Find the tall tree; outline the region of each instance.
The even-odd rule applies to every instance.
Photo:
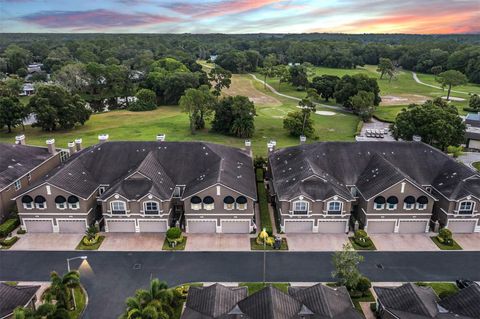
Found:
[[[424,142],[445,151],[448,146],[458,146],[464,142],[464,136],[466,127],[462,119],[459,115],[456,107],[448,104],[440,98],[438,98],[432,101],[430,100],[421,105],[412,104],[407,108],[403,109],[397,116],[395,121],[392,126],[392,130],[393,136],[397,139],[411,140],[414,135],[420,136]]]
[[[218,132],[243,138],[248,138],[253,136],[254,132],[254,117],[256,114],[254,103],[244,96],[236,96],[232,97],[228,97],[223,99],[216,105],[214,118],[212,122],[212,130]]]
[[[7,125],[8,133],[12,133],[12,129],[18,125],[22,124],[22,121],[27,115],[26,107],[15,97],[0,97],[0,128]]]
[[[381,58],[380,57],[379,62],[377,69],[377,72],[380,72],[380,79],[382,79],[385,74],[389,76],[390,78],[390,80],[393,76],[395,71],[395,67],[392,61],[388,58]]]
[[[362,91],[360,91],[354,96],[350,98],[350,103],[354,112],[360,116],[363,121],[367,121],[370,120],[375,110],[374,101],[374,94],[371,92]]]
[[[32,55],[30,51],[19,46],[15,44],[11,44],[5,49],[4,54],[7,60],[7,66],[8,72],[12,73],[16,73],[20,68],[25,68],[32,59]]]
[[[275,75],[275,67],[278,63],[277,58],[275,54],[269,54],[264,60],[263,62],[263,66],[260,70],[260,75],[261,73],[264,77],[264,89],[266,89],[267,79],[269,77],[271,77]]]
[[[339,77],[331,75],[323,75],[319,77],[314,77],[310,86],[316,90],[318,94],[328,102],[330,98],[334,98],[335,88],[340,79]]]
[[[191,134],[195,134],[195,130],[202,129],[205,127],[205,118],[209,116],[212,112],[214,108],[215,104],[215,98],[206,85],[204,85],[197,89],[190,88],[186,90],[184,95],[180,99],[179,104],[182,111],[188,114],[189,118]]]
[[[351,290],[356,288],[362,276],[358,268],[359,264],[364,261],[364,257],[359,255],[352,247],[349,243],[343,245],[342,251],[338,251],[333,254],[332,261],[335,269],[332,273],[332,277],[336,279],[340,285],[347,287],[347,289]]]
[[[462,85],[467,83],[468,81],[467,77],[462,73],[458,71],[454,70],[449,70],[439,74],[436,80],[443,86],[441,87],[448,87],[447,98],[447,100],[449,100],[452,87]]]
[[[222,68],[217,66],[217,67],[211,69],[211,70],[208,75],[208,80],[213,83],[214,92],[212,93],[216,96],[219,97],[223,88],[229,88],[231,84],[231,79],[232,75],[231,72]]]

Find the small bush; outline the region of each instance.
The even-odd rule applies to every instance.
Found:
[[[375,303],[370,303],[370,310],[374,313],[376,313],[377,309],[377,304]]]
[[[26,233],[27,231],[24,229],[19,229],[17,232],[18,235],[22,235]]]
[[[366,277],[361,277],[357,285],[356,289],[364,294],[371,288],[371,284],[370,280]]]
[[[172,227],[168,229],[166,233],[166,237],[171,240],[174,240],[180,238],[182,233],[181,229],[177,227]]]
[[[453,246],[454,242],[453,240],[453,236],[452,232],[448,229],[447,228],[443,228],[439,231],[439,235],[437,237],[438,241],[442,244],[449,246]]]
[[[265,230],[269,236],[269,237],[273,236],[273,230],[271,226],[267,226],[266,225]]]
[[[129,108],[130,111],[146,111],[153,110],[157,108],[156,101],[156,94],[152,90],[146,89],[140,89],[135,95],[137,99]]]
[[[87,246],[91,246],[97,244],[99,239],[99,234],[96,234],[96,235],[92,237],[88,237],[88,235],[84,236],[82,240],[83,244]]]
[[[19,224],[19,220],[16,218],[10,218],[0,225],[0,237],[5,237],[9,235]]]
[[[366,231],[359,229],[361,230],[357,230],[354,235],[354,242],[358,245],[362,247],[368,247],[372,245],[371,239],[369,237]]]
[[[3,246],[9,247],[16,243],[18,241],[19,237],[15,236],[9,239],[5,239],[0,241],[0,245]]]
[[[267,160],[264,157],[260,156],[255,156],[254,161],[254,167],[258,169],[259,168],[263,169],[266,165],[267,164]]]

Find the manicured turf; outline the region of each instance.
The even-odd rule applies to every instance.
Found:
[[[261,290],[266,287],[271,286],[272,286],[280,290],[285,293],[288,293],[288,287],[291,285],[288,283],[265,283],[265,286],[263,283],[259,282],[250,282],[248,283],[239,283],[240,288],[241,287],[247,287],[248,289],[248,294],[251,295]]]
[[[269,210],[268,208],[267,193],[265,186],[263,182],[257,182],[258,199],[260,210],[260,227],[259,231],[260,231],[265,228],[269,229],[273,229],[272,226]]]
[[[470,93],[475,94],[479,94],[480,96],[480,84],[468,83],[467,85],[457,86],[453,87],[452,90],[462,92]],[[419,80],[425,83],[437,86],[442,86],[435,80],[435,76],[431,74],[417,74]],[[466,98],[468,97],[464,95],[466,94],[457,93],[454,93],[451,95]]]
[[[372,240],[370,239],[369,238],[371,245],[367,246],[368,247],[363,247],[359,245],[354,241],[354,237],[348,237],[350,242],[355,250],[376,250],[376,248]]]
[[[428,283],[422,282],[416,283],[416,285],[423,286],[428,286],[432,288],[438,296],[442,296],[442,298],[452,295],[459,291],[459,289],[456,285],[455,283],[447,282],[426,282]]]
[[[78,245],[77,244],[76,250],[98,250],[105,238],[105,236],[99,236],[98,241],[96,244],[92,245],[85,245],[83,242],[83,237],[82,239]]]
[[[78,287],[74,289],[74,296],[76,304],[76,309],[71,311],[69,311],[69,315],[70,319],[78,319],[83,312],[84,309],[86,305],[86,296],[82,288]]]
[[[439,242],[437,236],[433,236],[432,238],[431,236],[432,241],[442,250],[462,250],[462,248],[454,239],[453,245],[451,246],[445,245]]]
[[[187,239],[187,237],[186,236],[182,237],[184,238],[183,242],[173,247],[170,246],[167,238],[165,238],[164,243],[162,249],[162,250],[173,251],[185,250]]]
[[[256,238],[250,238],[251,248],[251,250],[273,250],[277,250],[273,247],[268,245],[261,245],[256,242]],[[287,238],[282,238],[282,242],[281,246],[279,250],[288,250]]]
[[[472,163],[473,167],[478,171],[480,171],[480,162],[476,162]]]

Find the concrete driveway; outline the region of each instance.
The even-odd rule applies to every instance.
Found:
[[[188,251],[250,251],[250,234],[190,234],[192,233],[186,235],[188,237],[186,246],[185,250]]]
[[[397,233],[393,234],[368,234],[374,243],[378,251],[438,251],[439,249],[433,242],[430,237],[434,234],[404,234]]]
[[[161,233],[102,233],[105,237],[103,242],[98,251],[161,251],[165,238],[165,234]]]
[[[12,250],[47,250],[51,251],[70,250],[74,250],[84,235],[82,234],[70,234],[48,233],[26,233],[28,234],[21,235],[19,240],[9,249]]]
[[[454,234],[453,237],[456,242],[464,249],[462,250],[475,251],[480,251],[480,234],[478,233],[473,233],[469,234]]]
[[[348,243],[348,236],[345,234],[289,234],[285,237],[287,237],[288,246],[290,251],[335,251],[342,250],[343,244]]]
[[[476,171],[472,164],[476,162],[480,162],[480,152],[464,152],[460,157],[459,155],[458,160],[466,165],[473,170]]]

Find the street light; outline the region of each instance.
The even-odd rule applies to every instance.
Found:
[[[67,269],[69,273],[71,270],[70,265],[70,261],[78,259],[87,260],[88,258],[88,256],[79,256],[75,257],[69,258],[66,259],[67,263]],[[78,308],[77,307],[74,292],[73,288],[71,288],[71,292],[73,300],[74,305],[74,309]]]

